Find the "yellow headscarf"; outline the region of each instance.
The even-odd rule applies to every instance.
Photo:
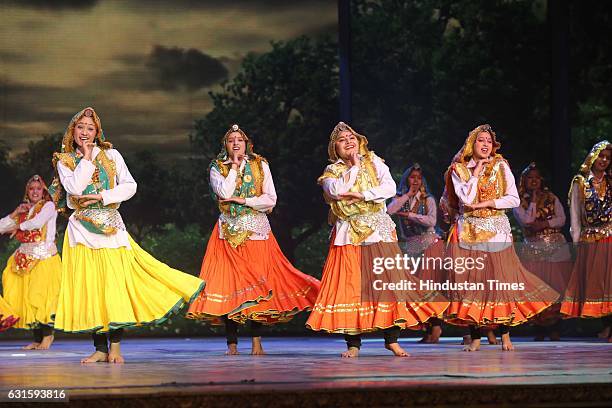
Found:
[[[329,142],[328,147],[328,156],[330,162],[335,163],[339,158],[336,151],[335,144],[341,132],[346,131],[350,132],[358,138],[359,144],[359,154],[363,156],[368,156],[370,152],[367,147],[368,141],[366,137],[358,133],[352,128],[347,124],[343,122],[339,122],[334,128],[331,133]]]
[[[487,132],[491,135],[493,147],[491,153],[491,157],[503,157],[496,152],[501,148],[501,144],[496,139],[496,134],[489,124],[482,124],[470,131],[462,147],[453,158],[451,163],[444,175],[445,179],[445,187],[449,212],[457,212],[459,207],[458,198],[454,190],[454,187],[452,183],[452,173],[457,163],[466,164],[473,158],[473,146],[479,134],[483,132]]]
[[[111,143],[106,141],[102,128],[100,118],[92,107],[87,107],[74,115],[67,127],[62,140],[61,153],[68,153],[76,151],[73,134],[74,128],[77,122],[84,116],[91,117],[97,129],[97,133],[95,139],[99,148],[105,150],[110,149],[113,147]]]

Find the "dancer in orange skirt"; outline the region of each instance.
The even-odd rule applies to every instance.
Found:
[[[445,175],[449,204],[459,211],[448,254],[456,261],[452,275],[453,285],[449,294],[451,304],[447,313],[447,320],[452,323],[470,326],[470,343],[465,345],[464,351],[477,351],[480,347],[480,327],[494,324],[500,325],[502,336],[502,350],[513,350],[508,327],[524,323],[551,305],[559,294],[521,265],[513,246],[510,225],[504,210],[518,206],[520,202],[511,170],[507,162],[497,151],[500,146],[490,125],[481,125],[470,132],[462,148]]]
[[[385,200],[394,196],[396,192],[396,186],[384,161],[367,149],[368,140],[341,121],[331,133],[328,149],[330,164],[319,179],[326,201],[331,206],[330,223],[333,227],[328,256],[324,266],[321,290],[306,326],[313,330],[344,334],[348,349],[342,357],[358,357],[361,344],[361,333],[383,330],[386,348],[398,356],[409,356],[398,344],[399,330],[406,327],[418,327],[433,317],[440,317],[449,303],[437,293],[418,291],[382,291],[376,280],[372,282],[373,272],[379,260],[402,258],[403,254],[398,246],[394,223],[386,212]],[[381,277],[398,276],[410,282],[418,282],[417,278],[409,274],[404,275],[400,270],[385,267],[386,271],[379,271],[374,273],[385,273]]]
[[[561,308],[561,313],[567,317],[602,318],[608,342],[612,342],[612,334],[610,330],[612,323],[612,168],[610,164],[612,157],[612,143],[603,140],[594,146],[580,168],[579,174],[574,177],[569,194],[571,222],[571,232],[573,243],[579,243],[577,257]]]
[[[319,280],[296,270],[283,254],[271,230],[266,214],[271,212],[275,205],[277,197],[267,160],[253,152],[252,142],[243,130],[234,124],[223,137],[221,153],[210,164],[210,185],[218,200],[220,215],[209,240],[203,262],[200,277],[207,282],[205,289],[189,308],[188,317],[210,321],[213,325],[225,323],[229,356],[237,354],[237,325],[251,321],[252,355],[265,354],[261,344],[261,326],[287,322],[300,311],[309,310],[313,305],[320,287]]]
[[[522,228],[524,239],[519,254],[525,267],[561,294],[565,291],[573,266],[569,245],[561,232],[566,220],[564,209],[556,195],[551,192],[544,184],[543,178],[535,163],[531,163],[521,174],[518,191],[520,199],[520,205],[513,209],[513,213]],[[543,341],[547,335],[552,340],[560,341],[560,329],[561,317],[559,313],[561,303],[557,303],[539,315],[534,320],[537,332],[535,341]]]
[[[435,198],[429,191],[427,183],[420,165],[416,163],[410,167],[403,173],[397,193],[387,208],[387,213],[391,215],[397,215],[399,219],[399,245],[404,253],[411,257],[444,258],[444,243],[440,238],[435,229],[437,222],[437,207]],[[432,316],[426,326],[426,333],[420,343],[438,343],[442,330],[441,326],[442,320]],[[420,280],[432,280],[436,282],[441,282],[446,279],[446,271],[442,268],[419,268],[417,275]]]

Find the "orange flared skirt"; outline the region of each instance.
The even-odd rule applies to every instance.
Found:
[[[298,312],[312,308],[320,287],[320,282],[315,278],[299,271],[289,262],[282,252],[274,236],[270,231],[268,240],[248,240],[235,249],[225,240],[219,238],[219,227],[217,222],[208,243],[201,270],[200,277],[207,282],[205,289],[190,306],[187,314],[188,318],[206,320],[213,324],[221,324],[223,315],[242,324],[251,319],[267,325],[289,321]]]
[[[526,322],[549,307],[557,301],[560,294],[522,265],[512,245],[498,252],[487,252],[471,249],[462,248],[455,242],[449,248],[448,255],[454,259],[462,257],[466,259],[481,259],[483,267],[468,269],[462,273],[450,272],[449,278],[452,282],[464,284],[464,288],[452,290],[447,294],[451,302],[445,319],[448,323],[459,325],[472,325],[487,326],[499,324],[515,326]]]
[[[374,244],[357,246],[353,245],[335,246],[332,237],[327,259],[324,266],[320,292],[306,325],[313,330],[333,333],[356,334],[374,331],[395,326],[418,328],[432,317],[440,317],[448,306],[448,301],[438,293],[415,290],[397,292],[393,291],[377,292],[372,285],[372,266],[374,258],[395,258],[403,255],[397,242],[389,243],[380,242]],[[392,274],[390,276],[398,276],[416,283],[419,279],[409,274]],[[394,280],[380,275],[383,280]]]
[[[568,318],[580,317],[585,318],[598,318],[612,314],[612,236],[596,242],[580,244],[577,251],[577,257],[561,306],[561,313]]]

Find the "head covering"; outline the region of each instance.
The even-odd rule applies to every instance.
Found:
[[[495,156],[497,152],[501,145],[496,139],[496,134],[492,128],[489,124],[483,124],[478,126],[471,131],[468,135],[462,147],[459,151],[454,157],[453,162],[457,162],[466,163],[473,157],[473,147],[476,140],[479,134],[485,132],[491,134],[493,147],[492,149],[491,156]]]
[[[339,122],[334,128],[331,133],[329,142],[328,147],[328,156],[330,162],[335,163],[339,158],[336,151],[335,144],[341,132],[346,131],[350,132],[357,137],[359,144],[359,154],[363,156],[367,156],[370,152],[367,147],[368,143],[367,137],[358,133],[347,124],[343,122]]]
[[[52,161],[55,172],[55,174],[49,189],[49,193],[56,206],[58,212],[66,215],[67,211],[66,195],[57,173],[57,162],[61,160],[64,155],[69,155],[76,152],[76,148],[73,135],[74,129],[78,121],[84,116],[92,118],[97,130],[95,140],[99,148],[105,150],[112,149],[113,145],[106,140],[102,128],[100,118],[92,107],[86,107],[74,115],[70,121],[63,136],[60,153],[54,153]]]
[[[420,191],[423,196],[427,196],[431,195],[428,186],[426,179],[424,175],[421,166],[417,163],[412,164],[403,174],[397,191],[397,195],[402,195],[406,193],[410,190],[409,177],[413,171],[421,171],[422,184],[420,188]]]
[[[473,157],[473,147],[478,135],[483,132],[487,132],[491,135],[493,147],[490,156],[502,158],[502,156],[496,152],[501,148],[501,143],[498,142],[496,138],[496,133],[489,124],[482,124],[470,131],[461,149],[456,153],[451,162],[444,175],[446,196],[447,209],[450,214],[457,214],[459,207],[458,198],[454,190],[454,187],[452,183],[452,173],[456,164],[467,164]]]
[[[224,135],[221,141],[221,149],[219,153],[213,161],[214,162],[217,160],[226,161],[229,157],[229,153],[227,150],[226,144],[230,134],[232,133],[237,132],[244,138],[246,143],[246,147],[245,154],[252,157],[257,157],[253,150],[253,144],[251,140],[244,131],[240,128],[238,124],[232,124],[229,128]]]
[[[51,197],[48,189],[46,184],[40,175],[33,175],[26,183],[25,187],[25,191],[23,201],[29,203],[30,201],[28,191],[31,183],[38,182],[41,184],[43,191],[43,196],[41,200],[46,202],[51,200]]]
[[[586,157],[584,161],[579,170],[579,174],[585,177],[589,176],[593,165],[595,161],[599,156],[602,151],[606,149],[612,149],[612,145],[608,140],[604,140],[594,145],[589,153]],[[606,172],[608,175],[612,174],[612,165],[610,165]]]
[[[93,121],[97,129],[97,133],[95,137],[95,140],[100,148],[104,150],[112,148],[112,144],[106,141],[102,128],[100,118],[92,107],[86,107],[73,116],[67,127],[62,140],[61,153],[70,153],[76,151],[73,134],[74,128],[78,121],[84,116],[92,118]]]
[[[536,170],[540,175],[539,177],[541,181],[541,190],[548,193],[548,187],[544,185],[544,179],[541,175],[541,173],[535,162],[531,162],[520,174],[520,178],[518,190],[519,197],[521,201],[521,206],[527,208],[531,199],[531,195],[527,189],[526,184],[526,179],[528,175],[532,170]]]
[[[612,149],[612,143],[606,140],[604,140],[595,144],[589,152],[581,166],[580,166],[578,174],[572,179],[568,195],[568,202],[571,207],[571,203],[572,191],[576,183],[580,184],[582,189],[586,188],[585,182],[591,175],[591,170],[595,161],[599,156],[601,152],[607,149]],[[609,165],[605,175],[609,178],[612,177],[612,164]]]

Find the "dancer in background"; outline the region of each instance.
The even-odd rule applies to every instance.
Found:
[[[569,195],[571,222],[571,234],[573,242],[578,244],[577,257],[560,310],[566,317],[601,318],[604,325],[604,335],[607,335],[607,341],[612,342],[612,276],[612,167],[610,163],[612,159],[612,144],[605,140],[594,145],[572,182]]]
[[[329,164],[318,181],[322,186],[326,202],[330,205],[330,222],[333,226],[328,256],[324,266],[321,290],[313,310],[307,322],[307,327],[313,330],[344,334],[348,350],[341,355],[345,357],[358,357],[361,345],[361,333],[383,330],[386,348],[396,356],[409,356],[398,342],[400,328],[418,327],[433,317],[441,317],[449,302],[437,293],[416,290],[397,293],[392,290],[380,292],[372,281],[379,278],[383,281],[394,282],[393,278],[403,279],[418,283],[417,278],[396,268],[387,268],[378,275],[373,272],[377,260],[403,257],[397,241],[394,223],[386,212],[385,201],[396,194],[396,186],[384,161],[368,149],[366,137],[356,132],[347,124],[340,122],[333,128],[328,146]]]
[[[397,193],[388,206],[387,213],[398,216],[400,236],[399,245],[404,253],[411,257],[444,258],[444,243],[436,232],[437,214],[437,207],[435,198],[429,191],[427,182],[421,167],[418,163],[411,166],[403,173]],[[426,325],[426,333],[421,342],[426,343],[438,343],[442,330],[441,326],[442,320],[433,316]],[[443,282],[446,278],[446,271],[441,268],[420,268],[416,275],[420,280],[432,280],[436,282]]]
[[[460,270],[456,267],[452,275],[455,282],[467,286],[449,293],[451,304],[447,313],[447,321],[458,324],[468,324],[470,328],[470,343],[465,345],[464,351],[476,351],[480,349],[481,326],[500,325],[502,337],[502,351],[514,350],[509,331],[509,327],[524,323],[551,305],[559,294],[522,266],[513,247],[511,229],[505,210],[518,206],[520,202],[511,170],[505,159],[497,152],[500,146],[490,125],[480,125],[470,132],[462,148],[446,174],[446,185],[450,206],[459,209],[454,242],[449,249],[449,256],[458,261],[473,260],[474,266]],[[511,290],[504,286],[498,286],[500,282],[510,286]]]
[[[136,326],[162,323],[203,290],[204,283],[198,278],[171,268],[141,249],[128,233],[118,209],[121,202],[128,201],[136,192],[136,184],[121,154],[105,139],[100,120],[93,108],[85,108],[72,118],[63,137],[61,153],[55,153],[53,161],[59,178],[54,180],[50,193],[60,209],[66,205],[74,211],[70,217],[64,240],[61,285],[54,328],[67,332],[92,332],[95,352],[81,361],[84,363],[101,362],[124,363],[120,345],[124,328]]]
[[[566,220],[564,209],[556,195],[551,192],[544,184],[543,178],[535,163],[531,163],[521,173],[518,191],[520,200],[520,206],[514,208],[513,212],[523,231],[523,245],[519,254],[524,267],[544,281],[560,294],[564,293],[573,267],[570,250],[565,238],[561,232]],[[547,336],[554,341],[560,340],[560,302],[538,315],[534,320],[537,334],[535,340],[542,341]]]
[[[57,212],[49,194],[46,184],[40,176],[34,175],[26,183],[23,201],[10,215],[0,219],[0,233],[8,233],[15,237],[21,244],[8,261],[2,277],[3,297],[20,319],[14,327],[21,329],[29,329],[33,331],[34,341],[22,349],[29,350],[35,349],[42,350],[49,349],[54,339],[52,317],[56,311],[62,268],[55,241]]]
[[[223,136],[221,152],[209,165],[210,185],[219,205],[220,215],[209,240],[203,262],[200,277],[207,282],[206,288],[189,308],[188,317],[205,320],[215,324],[225,324],[228,349],[227,355],[238,355],[238,326],[249,321],[252,340],[251,355],[264,355],[261,339],[261,326],[289,322],[298,312],[312,308],[320,287],[318,280],[297,270],[283,254],[271,230],[267,215],[275,207],[277,198],[272,177],[267,160],[254,152],[252,142],[244,131],[234,124]]]

